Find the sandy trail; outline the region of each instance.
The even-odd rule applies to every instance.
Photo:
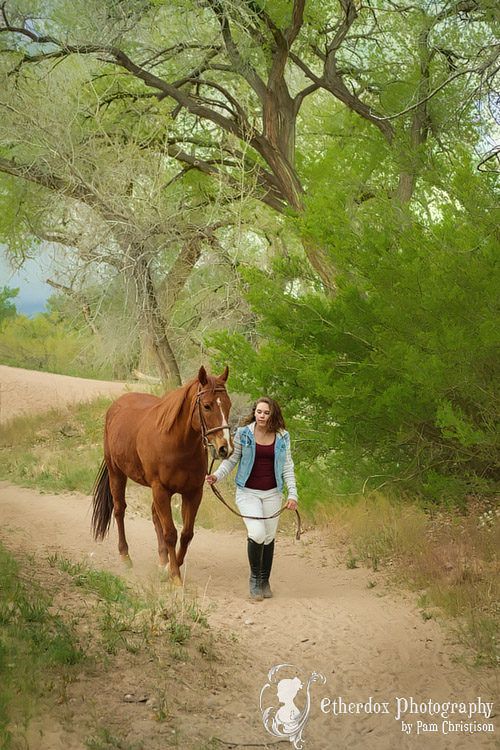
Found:
[[[461,648],[450,640],[435,620],[423,620],[417,609],[415,595],[391,591],[384,583],[384,575],[363,569],[347,569],[317,531],[309,530],[299,541],[279,532],[272,580],[275,598],[256,604],[247,600],[247,567],[244,531],[211,531],[198,527],[184,566],[186,588],[196,589],[199,603],[210,611],[209,621],[213,629],[235,634],[241,652],[225,690],[210,697],[210,716],[197,717],[201,727],[216,724],[216,734],[227,741],[263,747],[277,740],[264,729],[259,702],[260,692],[268,681],[268,671],[276,665],[291,664],[308,677],[315,671],[326,680],[310,684],[311,709],[302,736],[304,750],[335,747],[376,750],[415,748],[470,750],[498,746],[499,708],[492,674],[470,673],[456,660]],[[89,532],[90,498],[79,495],[46,495],[0,482],[0,540],[11,550],[31,551],[45,556],[56,551],[75,560],[91,559],[95,566],[122,575],[117,552],[116,528],[103,543],[94,542]],[[148,586],[156,574],[157,557],[153,524],[132,509],[127,516],[127,534],[134,566],[127,575],[133,580]],[[471,706],[471,717],[457,709],[449,716],[429,716],[429,701],[442,707],[449,702]],[[265,691],[266,706],[279,707],[275,685]],[[493,724],[494,731],[470,732],[460,724]],[[405,700],[419,705],[415,713],[398,712],[398,705],[405,709]],[[298,708],[305,706],[306,684],[295,696]],[[487,721],[481,711],[494,700],[492,715]],[[334,701],[341,711],[337,716],[332,710]],[[210,493],[203,502],[217,502]],[[411,735],[404,730],[411,724]]]
[[[105,381],[95,381],[77,377],[73,377],[0,365],[0,425],[14,418],[36,413],[53,408],[61,408],[72,403],[88,401],[100,395],[117,397],[123,393],[126,387],[124,383]]]

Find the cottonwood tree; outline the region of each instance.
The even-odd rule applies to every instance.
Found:
[[[175,386],[181,383],[180,365],[171,340],[175,337],[170,324],[172,310],[204,247],[214,244],[221,220],[214,217],[213,202],[193,185],[189,192],[174,181],[160,150],[146,149],[129,134],[126,140],[103,130],[97,114],[103,97],[91,84],[87,72],[73,62],[47,79],[33,70],[27,79],[5,88],[2,98],[4,114],[0,128],[0,139],[3,155],[0,159],[0,169],[4,174],[2,190],[2,229],[5,237],[13,240],[31,237],[68,248],[70,281],[62,284],[69,294],[82,296],[85,270],[91,267],[90,282],[94,282],[105,266],[132,286],[136,324],[139,328],[143,348],[152,350],[161,379]],[[95,328],[87,306],[90,326]]]
[[[106,101],[110,125],[124,117],[122,132],[125,142],[144,115],[157,125],[155,133],[134,131],[144,148],[159,147],[180,165],[179,180],[193,169],[224,182],[228,190],[240,195],[242,187],[276,212],[304,214],[307,207],[301,164],[307,159],[309,143],[304,142],[304,104],[315,98],[334,115],[344,109],[358,117],[381,139],[382,148],[393,160],[388,173],[387,196],[400,206],[411,201],[422,166],[421,150],[429,138],[442,139],[450,118],[433,116],[432,105],[438,99],[447,109],[460,110],[460,102],[483,96],[485,88],[491,88],[497,73],[500,47],[491,31],[499,16],[493,0],[449,0],[403,4],[389,0],[377,2],[353,0],[272,0],[203,0],[187,4],[183,2],[75,2],[70,9],[58,2],[47,8],[6,1],[2,4],[3,22],[0,29],[12,76],[26,75],[26,68],[41,67],[50,76],[50,66],[65,64],[75,56],[101,62],[101,68],[93,74],[97,87],[103,79],[113,82]],[[322,246],[305,239],[304,248],[310,262],[328,291],[335,289],[335,260]]]
[[[94,190],[89,192],[72,181],[71,185],[61,181],[57,175],[47,170],[41,172],[32,164],[28,170],[24,164],[21,170],[12,169],[9,173],[40,185],[56,194],[55,201],[60,212],[44,210],[44,221],[30,227],[34,235],[42,240],[78,250],[78,258],[72,269],[74,282],[69,288],[70,294],[80,290],[83,266],[95,266],[94,278],[99,267],[106,265],[132,285],[136,312],[135,318],[140,331],[143,348],[152,350],[162,380],[176,386],[182,384],[179,365],[170,340],[169,312],[200,254],[203,241],[209,241],[213,228],[208,227],[176,225],[177,235],[170,235],[159,227],[142,226],[134,215],[115,212],[104,206]],[[157,258],[161,249],[167,246],[178,252],[170,265],[162,267]],[[163,302],[158,295],[159,273],[161,277],[161,284],[168,287],[167,302]],[[92,211],[82,211],[82,203]]]

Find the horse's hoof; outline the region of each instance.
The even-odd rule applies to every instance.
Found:
[[[171,576],[172,584],[177,587],[182,587],[183,585],[182,579],[177,575],[173,576]]]
[[[122,568],[125,569],[131,569],[133,566],[132,560],[128,554],[122,559]]]
[[[165,581],[170,579],[170,574],[167,565],[163,565],[162,563],[158,564],[158,574],[161,581]]]

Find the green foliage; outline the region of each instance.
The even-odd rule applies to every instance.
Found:
[[[0,329],[3,323],[3,322],[15,316],[17,313],[16,307],[14,303],[9,300],[16,298],[19,292],[19,288],[12,288],[5,286],[0,289]]]
[[[81,374],[81,370],[76,363],[79,357],[82,346],[82,342],[74,332],[70,332],[57,316],[44,313],[39,313],[32,318],[22,315],[11,317],[3,326],[0,332],[0,356],[4,364],[32,369],[45,370],[57,373],[76,374]]]
[[[402,490],[416,490],[433,502],[462,503],[468,492],[493,490],[498,479],[500,402],[497,385],[500,375],[498,318],[500,311],[500,242],[496,230],[500,217],[486,186],[464,170],[457,178],[455,201],[443,201],[439,212],[427,226],[407,212],[391,210],[383,200],[374,198],[357,214],[356,231],[346,220],[341,191],[321,192],[309,215],[307,232],[329,242],[330,252],[339,268],[337,296],[328,299],[305,275],[300,261],[275,263],[272,274],[246,269],[242,274],[248,299],[258,319],[259,345],[255,349],[251,336],[218,334],[212,341],[219,351],[218,362],[232,362],[232,387],[255,396],[266,391],[277,397],[284,409],[295,444],[294,454],[305,498],[315,503],[330,491],[353,492],[389,484]],[[317,223],[310,218],[317,211]]]
[[[77,294],[92,287],[108,265],[101,292],[112,274],[122,276],[130,302],[121,309],[128,322],[126,335],[106,339],[113,350],[117,341],[135,350],[125,361],[137,356],[137,341],[157,354],[157,365],[165,378],[169,369],[158,353],[166,334],[163,356],[170,357],[199,359],[205,328],[198,309],[188,316],[182,302],[173,309],[189,271],[214,265],[213,256],[243,245],[240,229],[246,223],[263,228],[253,200],[259,198],[267,210],[307,212],[301,236],[340,251],[350,247],[349,224],[341,217],[319,237],[318,224],[329,205],[328,192],[320,203],[315,171],[335,172],[344,189],[332,191],[338,207],[353,215],[357,204],[378,191],[392,201],[403,171],[411,180],[425,171],[429,143],[447,148],[458,139],[471,143],[483,126],[476,123],[478,103],[494,80],[496,19],[494,0],[484,0],[465,10],[460,2],[413,4],[400,13],[390,2],[373,5],[308,0],[303,12],[286,0],[206,3],[157,0],[147,2],[82,0],[41,3],[37,0],[5,2],[4,55],[0,56],[0,75],[4,91],[4,121],[1,125],[0,235],[19,259],[47,237],[66,251],[68,271],[63,282]],[[190,253],[185,273],[173,263],[183,247],[204,242],[202,263]],[[49,47],[21,33],[28,17],[30,31],[52,37]],[[213,277],[203,296],[215,300],[224,283]],[[106,329],[105,315],[91,319],[99,331]],[[272,247],[276,239],[265,228],[262,232]],[[316,248],[306,250],[313,266]],[[229,297],[221,320],[232,307]],[[159,303],[148,316],[151,300]]]
[[[11,315],[6,319],[0,330],[0,357],[3,364],[30,369],[83,377],[109,379],[113,379],[115,374],[112,360],[104,361],[100,360],[98,347],[90,331],[77,326],[67,317],[62,315],[53,304],[52,312],[39,313],[31,318],[21,314]]]
[[[474,177],[469,165],[476,147],[489,139],[496,107],[484,114],[488,85],[493,89],[497,13],[491,0],[464,11],[459,1],[410,6],[401,14],[389,2],[374,6],[310,0],[287,57],[280,45],[281,32],[299,19],[288,2],[170,3],[58,1],[45,6],[25,0],[23,9],[36,28],[61,40],[57,66],[44,45],[23,37],[21,10],[9,1],[5,8],[7,53],[0,60],[5,116],[0,132],[3,175],[0,190],[0,234],[19,258],[47,235],[66,248],[75,306],[70,327],[68,311],[28,322],[15,318],[0,335],[0,351],[9,363],[75,374],[126,371],[141,358],[146,370],[154,351],[164,376],[172,365],[169,352],[192,363],[206,350],[205,332],[226,323],[233,335],[213,338],[223,354],[237,364],[239,388],[253,394],[267,389],[282,399],[294,435],[299,476],[309,489],[310,503],[329,481],[336,491],[349,493],[388,482],[419,489],[436,502],[461,496],[473,483],[481,489],[495,478],[497,443],[496,347],[498,211],[493,175]],[[287,259],[274,265],[272,278],[265,270],[243,273],[253,314],[240,301],[226,270],[240,262],[271,268],[266,249]],[[312,267],[326,280],[337,270],[338,294],[332,302],[317,282]],[[269,222],[263,210],[292,206],[301,218]],[[310,262],[294,261],[288,238],[294,229]],[[251,222],[260,234],[253,247],[242,228]],[[143,70],[127,65],[127,75],[117,75],[126,55]],[[81,318],[87,315],[98,334],[91,338]],[[113,305],[102,290],[109,286],[121,303]],[[329,49],[327,70],[321,75],[325,48]],[[26,472],[32,470],[32,456],[25,454]],[[267,204],[253,211],[256,196]],[[120,276],[119,290],[110,279]]]

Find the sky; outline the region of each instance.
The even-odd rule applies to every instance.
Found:
[[[31,260],[27,260],[20,271],[13,272],[11,268],[5,259],[4,253],[0,250],[0,287],[7,286],[13,288],[20,288],[19,295],[11,301],[15,304],[17,312],[30,316],[36,313],[44,310],[46,301],[54,292],[53,288],[46,284],[44,280],[47,273],[46,269],[41,269],[38,262]]]

